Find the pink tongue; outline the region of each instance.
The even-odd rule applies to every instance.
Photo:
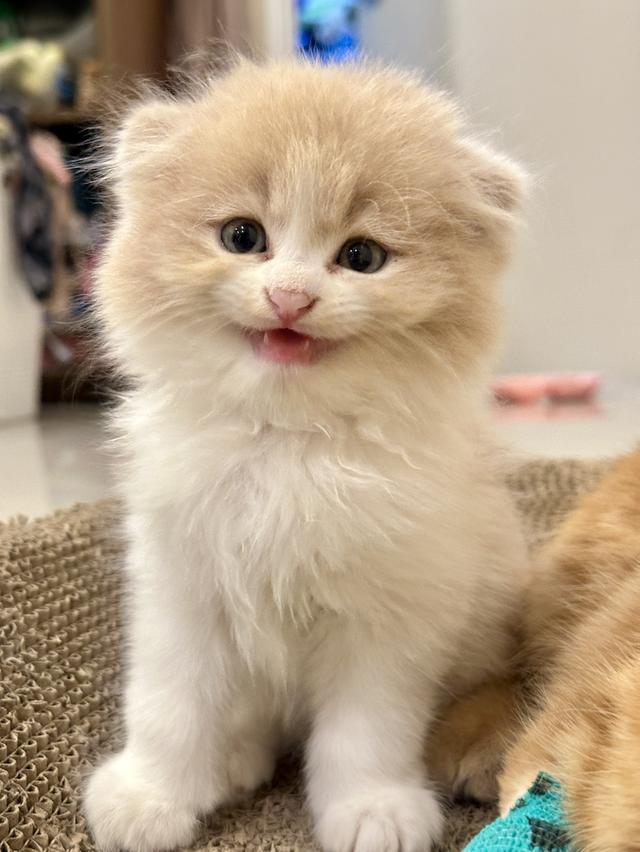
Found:
[[[266,360],[281,363],[288,363],[307,364],[315,360],[320,354],[318,342],[312,338],[288,329],[278,329],[265,332],[257,332],[251,335],[252,342],[257,355]]]

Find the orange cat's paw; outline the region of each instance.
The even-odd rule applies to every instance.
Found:
[[[430,777],[451,795],[469,798],[488,803],[497,801],[498,796],[498,776],[501,770],[508,743],[512,740],[520,726],[518,711],[520,696],[518,683],[509,679],[483,685],[452,704],[443,712],[431,731],[427,752],[427,758]]]

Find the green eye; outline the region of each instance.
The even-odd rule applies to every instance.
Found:
[[[379,270],[385,263],[387,256],[386,252],[376,241],[358,238],[349,241],[341,248],[336,262],[344,267],[360,273],[373,273]]]
[[[260,253],[266,251],[267,244],[266,235],[263,227],[255,221],[247,219],[233,219],[222,226],[220,235],[222,243],[229,252],[236,253]]]

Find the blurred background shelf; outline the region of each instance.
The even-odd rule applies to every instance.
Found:
[[[99,115],[98,111],[90,112],[69,108],[67,109],[58,109],[47,112],[38,112],[28,113],[28,120],[33,127],[49,128],[62,125],[90,124],[97,121]]]

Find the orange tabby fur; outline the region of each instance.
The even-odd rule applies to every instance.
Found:
[[[485,801],[494,798],[497,771],[501,810],[505,814],[542,769],[560,779],[565,791],[567,812],[574,840],[580,852],[633,852],[640,849],[640,811],[638,803],[640,784],[640,450],[621,459],[569,516],[539,557],[528,594],[524,630],[525,667],[532,676],[533,688],[523,693],[522,684],[514,679],[485,684],[447,709],[432,731],[429,756],[434,775],[443,787]]]
[[[542,704],[508,753],[500,782],[502,810],[507,810],[541,769],[558,777],[566,790],[568,817],[580,849],[589,852],[629,852],[640,849],[640,810],[637,805],[640,786],[640,451],[623,458],[566,521],[542,556],[530,593],[525,628],[532,662],[544,678]]]

